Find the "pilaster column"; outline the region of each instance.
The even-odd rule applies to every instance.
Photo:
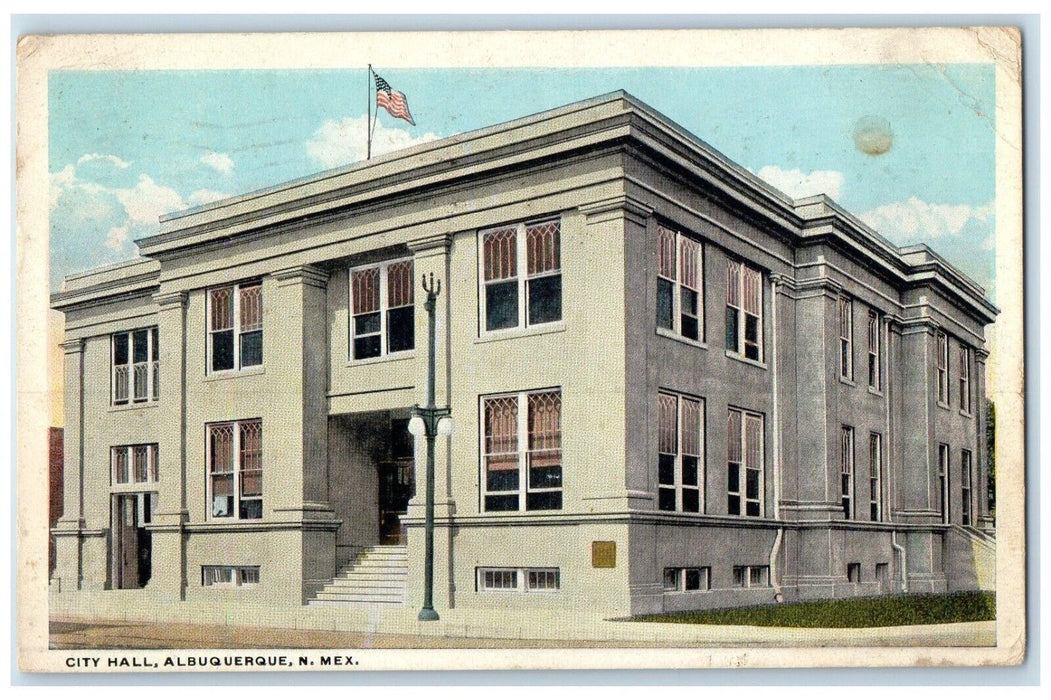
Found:
[[[61,343],[64,353],[64,388],[63,475],[63,512],[54,529],[55,536],[56,566],[52,579],[59,589],[65,591],[81,589],[83,574],[83,530],[84,526],[83,497],[83,393],[84,339],[74,339]]]
[[[901,375],[902,381],[900,434],[901,456],[901,474],[894,484],[899,490],[894,521],[909,523],[937,523],[941,521],[938,505],[940,496],[937,485],[937,444],[934,433],[934,416],[936,396],[936,386],[932,371],[934,364],[934,328],[929,319],[922,317],[902,320],[901,343]]]

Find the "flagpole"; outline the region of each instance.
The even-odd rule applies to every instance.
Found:
[[[371,156],[371,137],[372,135],[370,123],[372,119],[371,109],[372,93],[371,83],[373,82],[371,64],[368,64],[367,104],[367,120],[366,124],[367,134],[367,160],[370,160]]]

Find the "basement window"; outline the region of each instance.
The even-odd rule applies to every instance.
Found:
[[[258,584],[260,579],[260,566],[232,566],[204,565],[202,569],[202,586],[214,588],[232,588],[253,587]]]
[[[560,570],[556,568],[503,568],[479,567],[476,574],[476,584],[478,592],[504,592],[533,593],[556,592],[560,590]]]
[[[690,568],[664,568],[663,584],[665,592],[683,592],[706,591],[711,589],[710,580],[711,582],[710,567],[694,567]]]
[[[733,585],[737,588],[752,588],[769,587],[769,566],[735,566],[733,569]]]

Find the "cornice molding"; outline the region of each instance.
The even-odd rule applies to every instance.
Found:
[[[174,292],[158,292],[153,295],[154,302],[158,304],[160,310],[177,310],[185,307],[188,299],[188,294],[183,291],[176,291]]]
[[[64,341],[60,344],[65,354],[78,354],[83,352],[85,340],[82,338]]]
[[[619,218],[625,218],[641,226],[645,226],[648,220],[653,214],[653,209],[640,201],[625,194],[578,206],[578,210],[585,215],[586,224],[596,224]]]
[[[321,289],[327,288],[329,273],[314,265],[300,265],[279,270],[272,273],[279,287],[297,284],[315,287]]]
[[[409,250],[415,255],[429,251],[440,253],[448,252],[452,244],[452,233],[440,233],[413,240],[406,244]]]

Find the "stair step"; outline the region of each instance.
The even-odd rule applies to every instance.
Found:
[[[340,570],[332,581],[321,589],[309,603],[321,605],[337,605],[350,603],[365,604],[404,604],[408,572],[407,548],[403,545],[380,545],[362,551],[347,565]]]

